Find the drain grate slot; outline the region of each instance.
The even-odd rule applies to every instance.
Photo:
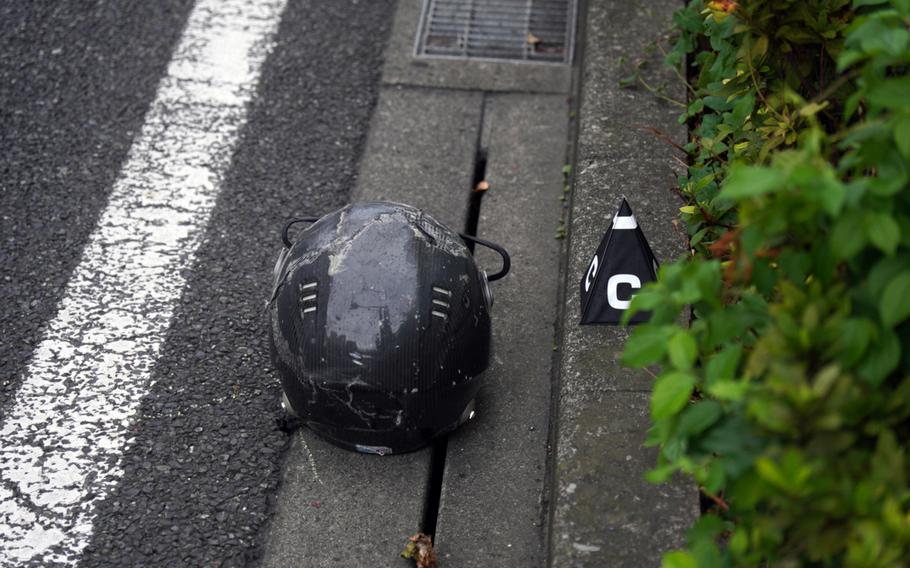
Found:
[[[447,58],[566,64],[571,63],[573,53],[577,0],[424,0],[415,51],[417,56]]]

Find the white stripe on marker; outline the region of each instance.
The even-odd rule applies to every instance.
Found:
[[[629,216],[618,216],[614,217],[613,222],[613,228],[619,230],[634,229],[638,227],[637,222],[633,214]]]
[[[258,80],[260,68],[270,49],[286,0],[198,0],[168,68],[98,224],[29,365],[9,414],[1,419],[0,436],[0,566],[30,561],[74,564],[91,537],[95,506],[111,492],[122,474],[120,458],[130,439],[129,427],[140,402],[151,386],[151,373],[185,282],[184,271],[191,266],[217,197]]]

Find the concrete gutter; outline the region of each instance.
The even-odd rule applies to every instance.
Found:
[[[408,566],[398,555],[410,533],[434,529],[441,568],[608,566],[658,566],[661,552],[681,545],[684,530],[697,515],[697,494],[693,485],[651,486],[642,477],[656,462],[655,453],[642,447],[648,423],[649,376],[623,369],[617,361],[628,332],[619,327],[579,327],[578,283],[623,194],[629,200],[659,259],[670,260],[683,252],[683,241],[672,226],[678,204],[672,193],[674,160],[670,146],[634,125],[652,126],[683,143],[686,132],[676,121],[678,110],[644,91],[619,89],[620,57],[636,58],[668,22],[676,0],[615,2],[591,0],[577,60],[582,60],[575,188],[564,261],[560,272],[560,242],[554,239],[561,212],[562,170],[567,150],[572,68],[413,58],[413,41],[420,0],[400,0],[385,59],[383,82],[352,199],[403,201],[424,209],[458,230],[465,225],[480,154],[490,188],[481,201],[478,235],[504,244],[513,254],[513,273],[494,286],[494,358],[477,401],[477,416],[435,449],[384,458],[354,454],[331,447],[304,428],[297,432],[285,460],[275,513],[265,538],[262,566]],[[683,99],[682,88],[655,63],[651,83],[670,82],[669,96]],[[499,260],[477,252],[480,265],[494,271]]]
[[[562,175],[568,132],[571,67],[561,66],[414,58],[413,42],[421,6],[420,0],[400,0],[385,57],[382,81],[352,201],[391,200],[418,206],[455,230],[467,230],[475,174],[490,183],[482,199],[475,234],[506,246],[512,256],[512,271],[505,280],[493,283],[493,356],[477,398],[475,418],[432,448],[383,458],[347,452],[331,446],[303,427],[295,433],[285,459],[274,515],[265,534],[262,566],[414,566],[398,556],[412,533],[432,530],[441,568],[538,567],[546,563],[545,539],[547,511],[551,384],[560,245],[553,237],[561,214]],[[478,264],[489,273],[500,269],[499,257],[478,249]]]

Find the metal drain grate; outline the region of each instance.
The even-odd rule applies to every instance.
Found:
[[[499,60],[565,64],[571,62],[573,54],[577,0],[424,0],[415,51],[417,56],[469,59]]]

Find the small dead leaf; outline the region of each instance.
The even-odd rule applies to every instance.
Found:
[[[526,40],[528,44],[533,45],[535,46],[541,42],[540,38],[539,38],[532,33],[528,33],[527,36]]]
[[[437,556],[433,548],[431,537],[423,533],[417,533],[409,537],[408,543],[400,555],[404,558],[416,560],[416,568],[437,568]]]
[[[709,2],[708,7],[710,10],[714,10],[729,13],[734,11],[738,6],[737,2],[730,0],[716,0]]]
[[[483,192],[488,190],[490,186],[488,182],[485,180],[480,180],[475,187],[474,191],[477,192]]]

